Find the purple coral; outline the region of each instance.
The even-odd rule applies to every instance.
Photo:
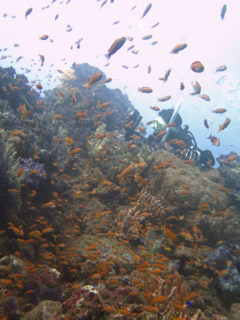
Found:
[[[37,186],[39,185],[41,180],[44,179],[46,179],[46,172],[44,169],[44,164],[37,162],[33,161],[33,159],[31,158],[23,158],[20,160],[20,164],[23,170],[23,177],[22,182],[26,184],[27,185],[32,185]]]

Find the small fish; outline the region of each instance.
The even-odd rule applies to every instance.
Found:
[[[125,65],[123,65],[121,66],[125,69],[128,69],[129,67]]]
[[[199,97],[204,100],[206,101],[210,101],[210,97],[208,95],[204,94],[199,94]]]
[[[108,59],[121,48],[124,44],[126,40],[126,37],[121,37],[117,39],[113,42],[113,43],[108,50],[108,54],[107,52],[106,56]]]
[[[161,98],[158,98],[159,103],[160,102],[163,102],[168,100],[172,97],[169,95],[167,96],[165,96]]]
[[[45,34],[45,35],[42,36],[38,39],[42,40],[46,40],[50,37],[49,36]]]
[[[154,91],[149,87],[139,87],[138,90],[139,91],[143,93],[151,93]]]
[[[159,111],[160,109],[161,108],[154,106],[152,106],[149,108],[155,111]]]
[[[24,56],[19,56],[16,60],[16,62],[20,61],[23,57]]]
[[[104,83],[108,83],[112,81],[112,78],[108,77],[110,78],[106,78],[103,82]]]
[[[25,15],[25,20],[29,14],[30,15],[33,10],[33,8],[30,8],[26,10]]]
[[[204,119],[204,126],[208,129],[209,129],[209,125],[207,119]]]
[[[131,11],[135,9],[137,6],[135,4],[131,9]]]
[[[146,15],[150,10],[152,6],[152,5],[150,2],[145,9],[141,18],[143,18],[145,15],[146,17]]]
[[[200,61],[196,61],[192,63],[191,66],[191,70],[195,72],[200,73],[204,71],[204,67],[202,63]]]
[[[128,51],[134,48],[135,45],[131,45],[127,50]]]
[[[170,53],[172,53],[176,54],[180,51],[186,48],[187,46],[187,44],[185,43],[181,43],[179,44],[178,44],[172,49]]]
[[[153,28],[154,28],[158,26],[159,24],[159,22],[155,23],[155,24],[150,27]]]
[[[42,83],[38,83],[37,82],[36,87],[38,90],[42,90],[43,88],[41,84]]]
[[[144,36],[143,35],[142,40],[148,40],[152,38],[152,35],[150,34]]]
[[[226,13],[227,7],[227,6],[228,5],[224,4],[221,10],[220,16],[223,21],[224,18]]]
[[[31,113],[32,112],[28,110],[24,112],[21,116],[22,120],[23,119]]]
[[[212,134],[207,138],[210,139],[211,143],[216,146],[219,146],[220,145],[220,141],[217,137],[213,136],[212,135]]]
[[[101,5],[100,8],[101,8],[106,4],[108,0],[104,0]]]
[[[137,50],[132,50],[131,52],[134,54],[138,54],[139,51]]]
[[[151,45],[155,45],[159,42],[157,41],[153,41],[152,43],[151,41]]]
[[[194,90],[194,94],[200,94],[201,90],[201,86],[198,81],[192,81],[191,83]]]
[[[132,67],[134,68],[138,68],[139,66],[139,64],[136,65]]]
[[[216,108],[218,109],[212,110],[212,112],[217,113],[225,113],[227,110],[224,108]]]
[[[59,15],[57,14],[54,19],[55,19],[55,21],[58,19]]]
[[[165,83],[167,81],[169,76],[171,72],[171,69],[168,69],[165,74],[164,77],[160,77],[159,80],[163,80]]]
[[[223,124],[221,125],[219,125],[219,129],[218,132],[219,132],[225,129],[225,127],[226,129],[229,124],[230,124],[231,120],[230,118],[226,118]]]
[[[119,24],[120,23],[119,19],[118,21],[113,22],[113,25]]]
[[[45,58],[44,56],[39,54],[39,56],[41,60],[41,68],[44,64]]]
[[[86,84],[82,85],[86,88],[90,88],[90,85],[91,87],[94,83],[98,82],[102,77],[104,75],[100,72],[96,72],[89,80]]]
[[[151,68],[150,64],[147,68],[148,75],[149,74],[150,74],[152,69]]]
[[[180,90],[184,90],[185,88],[184,83],[182,81],[180,84]]]
[[[227,68],[227,66],[225,65],[221,65],[218,67],[217,68],[215,72],[222,72],[226,70]]]

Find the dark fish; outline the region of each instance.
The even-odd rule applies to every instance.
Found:
[[[25,15],[25,20],[30,13],[31,15],[31,13],[33,10],[33,8],[30,8],[26,10]]]
[[[226,70],[227,68],[227,66],[226,65],[222,65],[218,67],[217,66],[216,72],[222,72]]]
[[[186,48],[187,46],[187,44],[185,43],[181,43],[179,44],[178,44],[172,49],[170,53],[172,53],[176,54],[180,51]]]
[[[228,5],[224,4],[221,10],[221,14],[220,14],[222,21],[224,18],[226,13],[227,7],[227,6]]]
[[[191,70],[195,72],[200,73],[204,71],[204,67],[202,63],[200,61],[196,61],[192,63],[191,66]]]
[[[195,95],[196,94],[200,94],[201,90],[201,86],[198,81],[192,81],[191,83],[194,90]]]
[[[81,38],[74,43],[77,45],[77,49],[80,49],[80,44],[83,39],[84,38]]]
[[[19,56],[16,60],[16,62],[20,61],[23,57],[24,56]]]
[[[219,129],[218,132],[219,132],[225,129],[225,127],[226,129],[229,124],[230,124],[231,120],[230,118],[226,118],[223,124],[221,125],[219,125]]]
[[[180,84],[180,90],[184,90],[185,88],[184,83],[182,81]]]
[[[127,50],[129,51],[129,50],[133,49],[135,45],[131,45]]]
[[[142,18],[148,13],[152,6],[152,4],[151,3],[147,5],[146,9],[145,9],[141,18]]]
[[[39,54],[41,61],[41,68],[44,64],[45,58],[44,56]]]
[[[207,138],[210,139],[211,143],[216,146],[219,146],[220,145],[220,141],[217,137],[213,136],[212,135],[212,134]]]
[[[118,21],[113,22],[113,25],[119,24],[120,23],[119,19]]]
[[[134,54],[138,54],[139,51],[137,50],[132,50],[131,52]]]
[[[168,69],[165,74],[164,77],[160,77],[159,80],[163,80],[165,83],[167,81],[169,76],[171,72],[171,69]]]
[[[112,81],[112,78],[107,78],[102,82],[107,83],[108,83]]]
[[[102,3],[100,8],[101,8],[106,4],[108,0],[104,0]]]
[[[142,37],[142,40],[148,40],[152,38],[152,35],[150,34],[148,35],[146,35]]]
[[[108,59],[121,48],[124,44],[126,40],[126,37],[122,37],[117,39],[116,39],[108,50],[108,54],[106,54],[106,56]]]
[[[150,27],[153,28],[154,28],[158,26],[159,24],[159,22],[155,23],[155,24]]]
[[[209,127],[207,119],[204,119],[204,125],[208,130],[209,128]]]
[[[59,15],[57,14],[55,17],[55,21],[58,19]]]

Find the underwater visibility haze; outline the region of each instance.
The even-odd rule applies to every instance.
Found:
[[[240,320],[240,155],[239,132],[240,113],[239,16],[240,4],[233,0],[192,1],[188,0],[151,1],[139,0],[41,0],[2,0],[0,4],[0,167],[0,320],[28,320],[33,319],[78,320]]]

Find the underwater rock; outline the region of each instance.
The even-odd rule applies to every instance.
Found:
[[[224,179],[225,185],[228,188],[232,190],[231,195],[238,201],[240,201],[240,157],[237,153],[233,152],[229,153],[231,154],[226,155],[222,155],[216,159],[218,161],[220,166],[219,166],[218,170],[220,174]]]
[[[230,311],[231,317],[230,319],[233,320],[239,320],[240,310],[240,303],[238,302],[234,303],[233,304],[232,302]]]
[[[214,251],[210,252],[207,261],[208,265],[216,270],[216,273],[214,277],[214,280],[218,287],[225,296],[226,297],[231,297],[231,301],[235,301],[239,299],[240,295],[240,290],[239,286],[240,278],[240,258],[238,253],[240,250],[240,242],[234,241],[229,244],[216,249]]]
[[[46,173],[43,167],[44,167],[44,164],[35,161],[34,162],[32,158],[29,158],[25,159],[21,159],[20,162],[20,166],[22,167],[23,171],[23,175],[22,182],[26,184],[27,185],[31,185],[38,186],[41,180],[42,179],[46,179]]]
[[[55,319],[55,317],[57,313],[60,309],[61,307],[61,303],[56,301],[44,300],[45,301],[41,301],[35,308],[28,312],[26,314],[22,319],[25,320],[44,320]]]

